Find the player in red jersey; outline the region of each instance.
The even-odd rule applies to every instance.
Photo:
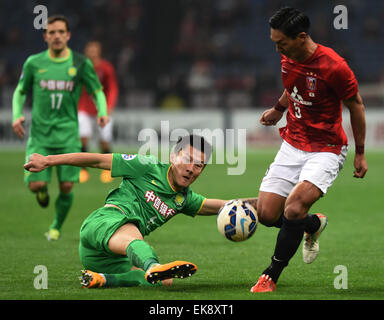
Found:
[[[358,90],[357,80],[344,59],[331,49],[314,42],[308,34],[310,23],[309,18],[298,10],[286,7],[276,12],[269,21],[271,29],[271,39],[276,45],[276,50],[281,53],[281,72],[285,90],[276,105],[262,114],[260,121],[265,126],[276,125],[287,109],[287,125],[279,130],[283,143],[274,161],[269,168],[261,184],[257,209],[261,223],[280,228],[271,264],[264,271],[251,292],[269,292],[275,290],[277,281],[281,273],[296,252],[304,236],[303,251],[304,262],[312,263],[319,251],[319,236],[327,224],[327,218],[321,214],[308,214],[310,207],[325,194],[336,178],[344,163],[347,151],[347,138],[342,126],[342,103],[348,108],[355,142],[354,177],[363,178],[367,171],[367,164],[364,154],[365,132],[365,115],[363,102]]]
[[[111,115],[115,106],[118,96],[119,90],[114,68],[112,64],[106,60],[102,58],[102,47],[100,42],[96,41],[89,41],[85,47],[85,54],[92,62],[99,79],[102,85],[106,97],[109,117],[110,121],[105,127],[99,129],[100,142],[100,148],[102,153],[111,153],[110,146],[112,138],[112,129],[113,123]],[[89,140],[92,134],[92,125],[96,118],[97,113],[93,99],[83,87],[82,94],[80,98],[78,108],[79,128],[82,145],[82,151],[87,152],[88,150]],[[111,181],[112,179],[108,170],[102,170],[100,177],[101,181],[107,183]],[[80,183],[86,182],[89,178],[89,174],[86,169],[82,169],[80,175]]]

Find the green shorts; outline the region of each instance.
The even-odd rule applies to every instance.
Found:
[[[139,226],[143,223],[141,218],[137,216],[124,215],[119,209],[112,207],[103,207],[94,211],[84,222],[80,230],[80,237],[79,252],[80,260],[84,268],[95,272],[106,273],[124,273],[130,271],[133,265],[126,255],[124,256],[113,253],[108,246],[108,241],[116,230],[123,225],[129,223],[134,223],[140,230]]]
[[[77,146],[60,148],[49,148],[40,146],[33,143],[29,140],[27,144],[26,153],[26,162],[28,162],[30,157],[33,153],[38,153],[42,155],[50,155],[68,153],[80,152],[81,148]],[[59,182],[78,182],[81,168],[79,167],[64,165],[56,166],[57,177]],[[52,167],[51,167],[37,173],[31,172],[24,170],[24,180],[27,184],[30,182],[39,181],[50,182],[52,173]]]

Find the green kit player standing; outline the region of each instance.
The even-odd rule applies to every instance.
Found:
[[[111,170],[112,177],[124,177],[120,186],[109,193],[103,207],[96,210],[85,220],[81,228],[79,249],[80,259],[85,268],[81,280],[83,286],[87,288],[109,286],[107,287],[124,286],[152,285],[162,281],[166,285],[172,284],[172,278],[183,278],[191,275],[198,269],[192,262],[176,261],[166,264],[159,264],[158,258],[152,248],[142,238],[179,213],[183,213],[193,217],[197,215],[216,215],[227,200],[207,199],[201,195],[194,193],[189,187],[201,174],[211,155],[211,146],[201,137],[191,135],[180,138],[170,156],[170,164],[160,163],[155,157],[146,157],[141,155],[80,153],[57,155],[45,157],[38,154],[32,155],[29,162],[23,167],[32,172],[38,172],[55,165],[70,165]],[[247,199],[254,206],[257,199]]]
[[[71,35],[66,18],[62,16],[50,16],[43,36],[48,45],[48,49],[38,54],[30,56],[24,64],[22,74],[13,96],[12,106],[13,112],[13,130],[20,138],[24,137],[25,131],[23,125],[25,119],[22,112],[27,93],[32,89],[33,100],[31,128],[26,150],[26,160],[34,153],[39,153],[45,155],[79,152],[81,147],[78,128],[77,107],[83,84],[94,97],[98,111],[98,124],[103,128],[108,121],[105,97],[100,83],[91,62],[86,57],[71,50],[67,45]],[[73,183],[79,180],[79,167],[65,166],[57,166],[57,171],[60,192],[55,202],[55,218],[46,235],[48,240],[57,240],[60,235],[61,228],[73,202]],[[39,204],[43,207],[47,207],[49,202],[47,184],[51,178],[51,169],[41,173],[33,173],[25,171],[24,179],[30,190],[35,193]]]

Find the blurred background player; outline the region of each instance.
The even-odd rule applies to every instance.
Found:
[[[119,90],[114,68],[112,64],[106,60],[102,58],[102,44],[98,41],[89,41],[85,47],[85,54],[92,62],[96,73],[103,87],[103,90],[106,97],[109,121],[103,128],[99,127],[98,129],[99,135],[99,145],[102,153],[111,153],[112,127],[113,121],[111,115],[117,100]],[[80,136],[82,145],[82,152],[87,152],[97,112],[94,101],[91,95],[90,96],[84,87],[79,101],[78,115]],[[105,183],[111,182],[112,180],[109,170],[102,170],[100,176],[100,180]],[[84,168],[82,168],[80,174],[80,184],[89,180],[89,172]]]
[[[349,108],[351,125],[356,146],[354,162],[354,177],[363,178],[368,170],[364,154],[365,134],[366,129],[364,104],[358,90],[357,80],[345,60],[332,49],[314,42],[308,34],[310,23],[309,18],[297,9],[287,7],[279,10],[270,19],[270,38],[276,44],[276,49],[281,55],[281,69],[284,91],[276,105],[262,114],[260,123],[267,126],[276,125],[287,109],[287,125],[279,130],[284,142],[261,183],[257,207],[260,221],[267,226],[280,227],[271,263],[263,272],[255,286],[251,288],[251,292],[267,292],[274,291],[280,275],[296,252],[304,236],[303,251],[303,259],[305,263],[312,263],[319,253],[319,237],[327,224],[327,218],[321,214],[309,214],[308,211],[315,202],[325,195],[337,177],[346,160],[348,140],[342,126],[342,104]]]
[[[44,155],[79,152],[81,147],[78,126],[77,106],[83,84],[95,99],[98,111],[98,123],[102,128],[108,121],[106,102],[102,87],[93,68],[91,61],[84,56],[71,50],[67,45],[71,35],[67,20],[64,16],[56,15],[48,18],[46,27],[43,36],[48,46],[47,50],[29,57],[24,64],[22,73],[14,93],[12,102],[13,118],[13,131],[21,138],[25,136],[24,124],[25,119],[22,112],[27,93],[32,89],[33,98],[31,127],[26,149],[26,159],[28,160],[31,154],[37,152]],[[79,168],[71,166],[57,166],[57,173],[59,184],[59,193],[55,203],[55,217],[46,234],[47,240],[55,240],[59,239],[61,228],[73,203],[73,183],[79,180]],[[24,179],[31,191],[35,193],[38,203],[43,207],[48,207],[49,201],[47,183],[51,181],[51,169],[41,173],[32,173],[25,170]]]

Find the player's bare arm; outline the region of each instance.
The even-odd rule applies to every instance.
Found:
[[[36,153],[34,153],[29,160],[24,166],[25,169],[31,172],[39,172],[49,167],[60,165],[69,165],[83,167],[87,167],[98,168],[107,170],[111,170],[112,160],[112,154],[86,153],[71,153],[65,154],[44,156]]]
[[[230,200],[212,199],[205,199],[201,209],[198,214],[207,216],[208,215],[216,215],[224,204]]]
[[[364,153],[364,148],[366,128],[365,113],[365,109],[362,98],[358,92],[356,95],[348,99],[343,101],[345,106],[349,109],[350,113],[350,120],[351,124],[356,147],[354,162],[355,171],[354,172],[354,177],[359,178],[363,178],[368,170],[367,162]]]
[[[289,105],[288,97],[287,96],[286,91],[285,89],[277,104],[273,107],[263,112],[263,113],[260,119],[260,123],[263,125],[268,126],[276,125],[280,120],[282,117],[284,113],[284,109],[286,109]],[[278,106],[279,104],[280,108],[276,106]]]
[[[216,215],[223,206],[230,200],[214,199],[206,199],[199,213],[197,214],[202,215]],[[239,199],[241,200],[250,203],[255,209],[257,206],[257,198],[242,198],[244,199]]]

